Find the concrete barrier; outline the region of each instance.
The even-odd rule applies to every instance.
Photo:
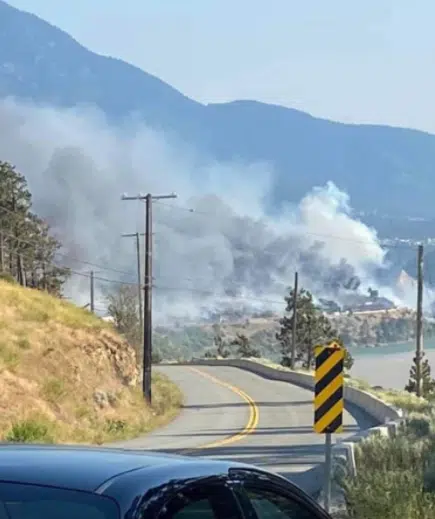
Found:
[[[333,472],[339,480],[344,474],[352,476],[356,475],[355,454],[355,444],[372,435],[378,435],[386,437],[392,437],[396,435],[399,426],[403,419],[402,411],[384,402],[375,396],[365,391],[344,385],[344,401],[358,408],[374,419],[378,425],[337,442],[333,447]],[[177,364],[205,366],[227,366],[242,369],[271,380],[283,381],[310,390],[314,390],[315,380],[312,374],[287,370],[281,370],[255,361],[244,359],[194,359],[191,361]],[[319,495],[319,500],[323,499],[322,492],[319,493],[322,477],[323,467],[319,466],[314,470],[316,486],[312,490],[312,494]],[[336,501],[344,499],[340,495],[340,489],[336,487]]]
[[[282,370],[274,368],[265,364],[245,359],[193,359],[189,364],[215,366],[221,365],[235,367],[246,370],[268,379],[287,382],[294,385],[307,389],[314,390],[315,382],[313,374],[286,370]],[[360,408],[380,424],[384,424],[393,420],[401,419],[402,415],[401,410],[397,409],[381,400],[375,396],[365,391],[345,385],[344,392],[344,398],[346,402]]]

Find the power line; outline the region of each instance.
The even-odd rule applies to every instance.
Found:
[[[282,304],[282,301],[273,301],[255,297],[237,296],[226,294],[218,294],[215,292],[192,288],[155,285],[153,282],[149,285],[161,290],[184,291],[217,297],[228,298],[235,300],[242,300],[257,301],[272,304]],[[132,276],[132,273],[104,265],[76,258],[68,254],[58,251],[54,251],[53,255],[63,257],[70,261],[88,265],[106,271],[110,271],[125,275]],[[159,200],[155,200],[156,204],[164,205],[168,207],[202,215],[216,217],[216,214],[183,207],[175,205],[165,204]],[[134,286],[136,283],[114,279],[110,279],[99,276],[95,276],[95,280],[108,283],[114,283],[122,285]],[[29,245],[39,245],[38,242],[27,239],[19,238],[12,234],[2,232],[3,236],[9,236],[12,240]],[[365,241],[330,235],[323,235],[311,233],[305,233],[313,235],[362,243],[370,243],[369,241]],[[90,274],[79,272],[66,265],[58,265],[53,262],[50,263],[59,268],[68,268],[71,274],[89,278]],[[394,245],[390,245],[390,248],[402,248],[404,245],[407,249],[415,246],[409,244]],[[19,218],[17,213],[0,205],[6,212],[11,213],[13,217]],[[186,278],[179,278],[181,279],[194,282],[200,281],[201,279],[206,280],[206,278]],[[235,281],[230,284],[243,286],[246,284],[241,281]],[[31,256],[22,254],[23,258]],[[223,283],[226,279],[216,282]],[[172,276],[165,276],[168,278]]]
[[[79,263],[98,268],[99,269],[127,275],[132,277],[132,273],[92,262],[74,257],[69,254],[58,251],[53,251],[53,255],[58,256],[64,257],[73,262]],[[34,240],[24,239],[7,232],[6,232],[0,227],[0,231],[3,237],[7,237],[17,242],[34,247],[41,245],[38,241]]]
[[[240,296],[232,294],[218,293],[214,291],[209,291],[198,289],[191,288],[187,287],[181,287],[167,286],[158,284],[154,284],[153,287],[157,290],[175,291],[184,292],[196,293],[201,295],[208,296],[225,299],[253,301],[260,302],[267,304],[286,304],[284,298],[280,301],[248,296]]]
[[[127,274],[127,272],[118,269],[112,268],[92,262],[78,259],[56,251],[53,255],[59,255],[72,262],[76,262],[85,264],[89,266],[96,267],[102,270],[111,271],[122,274]],[[104,282],[122,284],[120,285],[137,286],[137,283],[121,280],[110,279],[95,275],[94,279]],[[167,289],[174,290],[181,290],[200,293],[204,295],[217,295],[217,293],[205,291],[198,289],[184,287],[180,288],[174,287],[167,287]],[[71,273],[89,278],[90,274],[78,271],[64,263],[60,265],[53,262],[50,263],[59,268],[67,268]],[[209,281],[209,278],[203,277],[183,277],[181,278],[177,278],[183,281],[189,281],[194,283],[200,281]],[[28,245],[38,245],[38,243],[22,239],[24,238],[16,238],[12,235],[9,235],[15,240]],[[238,286],[242,287],[247,284],[242,281],[236,281],[234,280],[230,282],[232,286]],[[21,252],[22,257],[29,260],[34,260],[31,256]],[[215,283],[224,283],[229,280],[224,279],[218,280],[214,280]],[[165,279],[173,278],[171,276],[167,276],[161,275],[158,277]],[[130,272],[129,274],[133,280],[133,276]],[[152,283],[152,287],[156,286]],[[155,280],[153,277],[153,283]]]
[[[92,262],[78,259],[70,256],[66,254],[55,251],[53,255],[59,255],[66,258],[71,261],[81,263],[98,268],[102,270],[111,271],[122,274],[127,274],[131,275],[131,273]],[[198,289],[183,287],[160,287],[158,288],[163,288],[169,290],[195,292],[205,295],[218,296],[215,292],[206,291]],[[110,279],[99,276],[95,276],[95,280],[98,280],[104,282],[121,284],[122,285],[135,286],[137,283],[120,280]],[[90,277],[90,274],[77,271],[65,264],[59,265],[52,262],[53,265],[59,268],[67,268],[71,273],[85,277]],[[16,237],[9,234],[5,234],[17,241],[29,245],[38,245],[38,243]],[[209,278],[197,278],[187,277],[178,279],[194,282],[201,281],[207,281]],[[241,281],[231,281],[231,284],[237,286],[245,286],[245,283]],[[276,301],[271,301],[254,298],[255,300],[264,302],[277,303]],[[22,258],[33,259],[30,255],[22,254]],[[214,280],[218,283],[223,283],[227,280],[223,279],[224,280]],[[165,278],[169,278],[172,276],[159,276]],[[251,297],[247,299],[253,300]],[[224,297],[231,297],[227,295]],[[156,285],[152,285],[157,288]]]
[[[69,254],[58,251],[54,251],[54,255],[66,258],[70,261],[79,263],[100,269],[109,271],[128,276],[129,278],[133,279],[133,274],[129,272],[97,263],[77,258]],[[153,202],[172,208],[199,214],[216,217],[216,214],[183,207],[162,202],[158,198]],[[330,235],[311,233],[305,233],[305,234],[319,237],[335,239],[360,243],[370,243],[372,242]],[[16,241],[29,245],[38,245],[38,242],[33,242],[27,239],[19,238],[12,234],[8,233],[2,232],[3,236],[7,236]],[[392,244],[387,246],[390,248],[404,248],[409,249],[415,246],[411,244]],[[14,216],[17,216],[15,212],[5,207],[0,204],[0,207]],[[195,282],[201,280],[198,278],[187,278],[183,278],[183,280]],[[244,282],[234,282],[237,284],[244,285]],[[137,199],[137,197],[130,197],[127,199]],[[169,194],[170,199],[174,197]],[[169,195],[163,195],[167,198]],[[141,233],[142,235],[146,233]]]
[[[356,243],[370,244],[374,243],[370,240],[365,240],[354,238],[349,238],[342,236],[320,233],[316,233],[304,231],[300,235],[306,235],[321,238],[328,239],[332,239]],[[158,204],[166,207],[183,211],[193,214],[207,216],[213,218],[220,216],[216,213],[214,213],[197,210],[193,208],[189,208],[171,204],[167,204],[162,202],[157,201]],[[399,243],[392,244],[384,243],[387,239],[382,240],[377,238],[377,241],[379,241],[381,246],[388,248],[405,248],[407,249],[417,247],[417,244],[403,243]]]
[[[71,274],[90,279],[92,275],[91,272],[84,272],[78,271],[64,264],[60,265],[52,261],[48,261],[47,264],[52,266],[56,268],[65,269]],[[106,277],[96,276],[94,273],[94,280],[98,280],[103,282],[112,283],[123,285],[135,286],[137,284],[135,283],[121,280],[105,278]],[[28,254],[24,253],[18,253],[22,258],[26,260],[33,261],[34,257]]]
[[[186,287],[161,285],[153,283],[153,288],[160,291],[167,291],[191,293],[223,300],[243,301],[255,302],[272,305],[285,305],[284,296],[282,300],[276,300],[267,298],[252,296],[245,296],[205,290]],[[103,283],[114,284],[128,286],[136,286],[136,283],[123,281],[118,279],[112,279],[100,276],[94,274],[94,279]],[[89,279],[91,278],[91,273],[81,272],[69,268],[69,274]],[[60,268],[68,268],[63,265],[59,265],[52,263],[53,266]],[[97,309],[103,311],[107,311],[107,309],[97,305]]]

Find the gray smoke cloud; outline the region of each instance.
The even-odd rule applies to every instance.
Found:
[[[294,271],[299,269],[302,284],[320,295],[327,295],[337,291],[337,283],[359,278],[363,290],[376,283],[374,271],[383,267],[385,254],[374,231],[352,217],[349,197],[331,182],[308,193],[297,207],[289,204],[278,219],[265,216],[263,197],[269,190],[272,168],[266,164],[219,164],[199,154],[185,142],[134,122],[116,128],[109,125],[102,114],[91,108],[64,110],[19,103],[9,99],[0,102],[0,159],[12,162],[27,178],[33,195],[35,211],[48,220],[65,247],[59,259],[79,273],[87,274],[93,268],[96,277],[134,283],[136,263],[133,239],[121,238],[121,233],[144,232],[144,205],[140,202],[121,201],[122,193],[136,194],[150,192],[157,194],[176,192],[179,198],[154,204],[155,259],[154,264],[156,315],[160,320],[195,316],[225,304],[242,307],[279,309],[287,286],[292,284]],[[88,302],[89,279],[74,274],[66,290],[80,305]],[[102,307],[104,292],[117,285],[97,278],[97,287]]]

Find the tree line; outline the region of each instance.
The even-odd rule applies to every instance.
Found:
[[[69,269],[55,264],[55,257],[62,244],[50,233],[50,225],[32,211],[32,196],[25,177],[16,170],[14,166],[7,162],[0,161],[0,274],[2,278],[14,280],[23,286],[44,290],[56,296],[61,296],[62,288],[70,273]]]
[[[315,363],[314,346],[319,345],[325,345],[333,340],[344,347],[341,337],[328,318],[315,304],[312,294],[307,290],[302,288],[296,293],[294,288],[290,288],[288,293],[285,297],[286,307],[283,315],[279,322],[279,329],[275,337],[276,343],[281,359],[281,364],[285,367],[291,367],[291,361],[293,345],[293,313],[296,312],[295,354],[296,367],[308,370],[314,369]],[[261,357],[260,351],[252,345],[250,339],[246,334],[238,333],[235,338],[226,339],[220,325],[214,325],[215,334],[214,339],[214,348],[206,352],[205,356],[226,358],[233,355],[241,357]],[[347,370],[351,369],[354,361],[350,353],[346,349],[344,366]]]

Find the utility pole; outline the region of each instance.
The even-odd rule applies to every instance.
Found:
[[[143,329],[144,327],[143,340],[143,395],[148,404],[152,403],[151,379],[152,351],[152,200],[171,199],[178,197],[174,193],[166,195],[153,195],[149,193],[146,195],[129,196],[124,194],[121,199],[124,200],[140,200],[145,201],[145,265],[144,300]]]
[[[296,351],[296,337],[297,315],[297,311],[298,289],[298,272],[295,272],[294,283],[293,307],[292,324],[292,339],[291,362],[291,369],[295,369]]]
[[[136,244],[137,266],[137,279],[138,299],[139,319],[141,336],[143,333],[143,314],[142,291],[142,283],[141,268],[140,245],[140,236],[145,236],[145,233],[135,232],[137,233],[128,233],[122,234],[122,237],[136,237]]]
[[[93,269],[90,273],[90,309],[93,314],[94,312],[94,273]]]
[[[423,325],[422,321],[423,299],[423,244],[418,245],[417,262],[417,303],[416,326],[416,355],[415,359],[416,371],[416,392],[417,396],[422,396],[422,369],[423,347]]]

